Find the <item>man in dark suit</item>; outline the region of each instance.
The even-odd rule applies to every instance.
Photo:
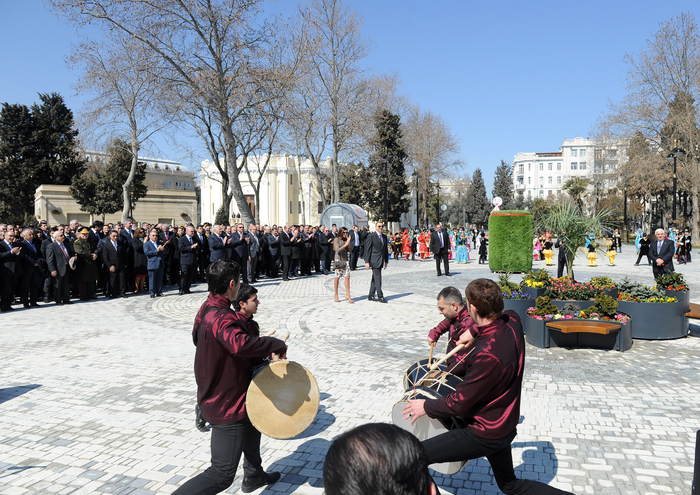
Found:
[[[431,234],[430,250],[434,255],[435,263],[436,261],[437,276],[442,276],[440,265],[442,261],[444,265],[445,276],[450,276],[449,269],[449,260],[450,240],[446,231],[443,231],[441,224],[437,224],[436,231]]]
[[[46,261],[49,273],[52,278],[54,289],[54,298],[57,305],[72,304],[70,300],[70,282],[69,277],[71,270],[69,266],[70,258],[74,258],[76,255],[71,255],[64,242],[65,238],[62,232],[57,231],[54,236],[54,242],[47,246],[46,253]]]
[[[381,271],[388,266],[388,257],[387,238],[383,233],[383,223],[379,221],[376,225],[376,233],[368,234],[365,240],[364,247],[364,251],[365,269],[372,269],[372,278],[368,300],[386,303],[381,286],[382,280],[382,276]],[[374,297],[376,292],[378,297]]]
[[[153,298],[162,296],[162,287],[165,263],[164,264],[165,248],[158,237],[158,230],[152,229],[149,234],[149,240],[143,244],[144,252],[147,258],[147,267],[149,278],[149,287],[150,297]]]
[[[97,245],[102,237],[103,237],[102,233],[102,229],[103,223],[100,221],[95,221],[91,227],[90,231],[88,234],[88,241],[93,251],[97,249]]]
[[[248,244],[250,241],[250,234],[245,231],[244,224],[241,223],[236,225],[236,232],[231,234],[231,241],[229,245],[233,248],[232,251],[233,260],[239,264],[241,268],[241,281],[248,283],[248,277],[247,268],[250,255],[249,254]]]
[[[200,282],[206,282],[206,269],[209,265],[210,249],[207,235],[205,233],[202,225],[197,225],[195,237],[197,239],[200,246],[198,261],[199,274],[198,278]]]
[[[330,230],[322,225],[321,225],[317,235],[318,237],[318,244],[321,251],[320,255],[321,259],[322,271],[324,275],[329,274],[331,267],[330,262],[331,258],[329,253],[332,252],[332,238],[329,238]]]
[[[280,252],[282,260],[283,281],[289,281],[289,273],[291,258],[291,251],[293,242],[289,236],[290,229],[290,225],[286,225],[281,229],[279,230]]]
[[[349,233],[350,241],[350,245],[352,246],[352,250],[350,254],[350,270],[356,270],[358,260],[360,255],[362,243],[363,239],[360,231],[358,225],[353,225],[352,231]]]
[[[22,236],[24,240],[19,244],[21,249],[22,275],[20,282],[20,293],[23,305],[26,308],[39,306],[37,301],[39,292],[43,285],[43,270],[45,262],[41,255],[41,250],[34,244],[34,232],[32,228],[23,229]]]
[[[14,295],[15,289],[19,280],[21,269],[21,264],[20,260],[21,248],[15,244],[14,232],[0,232],[0,236],[4,237],[0,241],[0,311],[10,311],[14,310],[11,306],[14,299]]]
[[[200,244],[195,236],[195,229],[191,226],[187,226],[185,235],[179,239],[180,262],[181,274],[180,288],[179,295],[187,294],[191,293],[190,288],[195,276],[197,268],[197,257],[199,253]]]
[[[220,259],[226,259],[227,255],[227,246],[230,242],[229,236],[224,233],[223,225],[216,225],[212,234],[208,237],[209,255],[209,263],[212,263]]]
[[[563,275],[564,269],[566,266],[568,274],[568,257],[566,241],[565,235],[565,231],[562,231],[562,235],[558,237],[554,247],[558,249],[558,261],[557,278],[561,278]]]
[[[281,238],[277,228],[273,228],[270,232],[266,234],[269,256],[270,258],[267,267],[267,275],[271,278],[277,278],[279,269],[280,257]]]
[[[125,251],[126,261],[126,272],[127,288],[130,293],[135,286],[134,261],[134,257],[133,236],[134,232],[133,227],[133,221],[129,219],[121,226],[119,241],[123,244],[126,249]]]
[[[661,274],[674,272],[673,258],[675,249],[674,242],[666,238],[663,228],[655,230],[656,240],[651,242],[649,250],[649,258],[651,259],[654,278],[657,279]]]
[[[108,270],[110,287],[110,299],[116,298],[120,294],[122,298],[126,298],[126,248],[123,244],[119,242],[119,232],[116,230],[112,230],[109,235],[109,239],[104,242],[102,249],[102,258],[105,265]]]
[[[169,285],[174,285],[178,282],[172,278],[170,268],[172,263],[172,259],[175,250],[173,245],[176,241],[174,236],[171,240],[173,235],[170,231],[170,224],[162,224],[162,229],[159,233],[159,239],[164,247],[164,284],[166,284],[166,276],[169,277]]]

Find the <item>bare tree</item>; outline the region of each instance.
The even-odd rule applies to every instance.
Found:
[[[692,228],[695,233],[700,232],[700,134],[698,130],[698,98],[700,94],[700,37],[694,17],[688,13],[683,13],[662,24],[638,55],[626,55],[625,60],[628,66],[627,83],[627,95],[620,104],[610,103],[608,113],[598,121],[597,133],[610,139],[630,139],[636,135],[641,135],[663,160],[654,160],[660,170],[670,170],[665,158],[673,149],[675,142],[688,152],[684,160],[679,160],[678,184],[689,192],[692,200]],[[640,168],[642,176],[654,180],[669,180],[668,172],[662,177],[650,175],[648,169]],[[645,165],[630,159],[628,176],[634,178],[636,168]]]
[[[163,81],[177,87],[188,102],[208,111],[216,128],[212,134],[221,133],[225,166],[221,179],[230,183],[223,202],[228,214],[231,198],[235,200],[244,222],[251,223],[253,219],[240,183],[237,163],[240,151],[234,132],[236,121],[280,94],[267,90],[272,84],[289,79],[293,74],[288,65],[270,67],[268,55],[275,47],[275,27],[270,21],[260,21],[262,0],[212,0],[204,2],[197,0],[163,0],[156,2],[132,0],[50,0],[56,11],[79,26],[97,21],[106,30],[116,30],[137,40],[148,51],[159,56],[162,68],[168,72]]]
[[[159,76],[158,62],[142,50],[142,46],[131,39],[113,34],[105,44],[86,41],[75,47],[69,59],[69,64],[83,70],[76,88],[80,93],[90,93],[95,96],[87,103],[82,115],[86,125],[94,131],[96,136],[104,136],[111,141],[116,135],[129,144],[129,152],[131,156],[131,169],[126,181],[122,184],[123,196],[122,222],[132,217],[131,189],[137,172],[139,151],[144,143],[153,135],[169,125],[169,121],[162,110],[162,92],[157,83]]]
[[[431,189],[431,180],[441,179],[450,175],[455,172],[463,165],[459,158],[460,148],[457,138],[453,135],[447,123],[439,116],[430,111],[422,111],[418,107],[414,107],[407,117],[403,126],[403,137],[404,147],[407,151],[413,170],[418,176],[418,189],[423,199],[423,224],[427,224],[427,207]]]

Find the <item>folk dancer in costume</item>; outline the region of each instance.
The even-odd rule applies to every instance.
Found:
[[[541,244],[539,238],[535,235],[533,238],[533,259],[536,261],[540,260],[540,256]]]
[[[692,262],[691,256],[692,246],[692,241],[689,229],[685,229],[685,236],[684,234],[685,242],[685,250],[686,262]]]
[[[603,244],[607,249],[606,255],[609,259],[610,265],[613,266],[615,265],[615,258],[617,253],[616,248],[616,242],[615,238],[611,239],[606,239],[604,236],[603,240]]]
[[[449,258],[447,259],[451,260],[455,258],[456,256],[456,252],[457,248],[456,243],[456,238],[455,233],[453,230],[449,230],[450,246]]]
[[[419,234],[418,238],[419,246],[420,260],[422,261],[429,256],[428,249],[428,243],[430,236],[424,231]]]
[[[404,418],[413,422],[423,415],[438,419],[458,417],[467,425],[423,441],[429,464],[472,460],[485,456],[491,465],[497,485],[504,494],[535,494],[542,495],[567,493],[536,481],[516,478],[512,459],[511,444],[517,434],[516,428],[520,420],[521,393],[525,362],[525,343],[520,319],[514,311],[503,312],[504,305],[501,290],[495,282],[487,279],[476,279],[469,283],[466,290],[468,309],[475,324],[465,333],[458,343],[466,343],[471,351],[464,361],[466,371],[463,382],[457,385],[455,391],[443,398],[431,400],[412,400],[403,408]]]
[[[553,247],[553,243],[551,239],[551,234],[547,233],[543,247],[543,252],[547,267],[548,266],[553,266],[552,262],[554,253],[552,247]]]
[[[248,419],[245,404],[246,393],[251,381],[254,367],[262,363],[265,357],[286,357],[287,347],[283,341],[272,337],[259,337],[259,325],[252,319],[259,303],[254,287],[241,283],[241,270],[239,265],[231,260],[220,259],[211,264],[207,270],[207,279],[209,295],[196,316],[192,336],[196,348],[194,368],[197,385],[197,402],[203,418],[212,425],[211,440],[211,466],[175,491],[175,495],[208,493],[212,494],[224,491],[233,483],[241,456],[244,455],[242,491],[248,493],[278,481],[281,476],[279,472],[265,473],[260,454],[260,442],[261,434]],[[237,311],[231,309],[231,303],[235,303]]]
[[[598,245],[597,244],[590,234],[587,239],[586,244],[584,248],[585,249],[587,248],[588,252],[587,257],[589,261],[589,267],[595,267],[596,265],[597,255],[596,250]]]
[[[635,245],[637,253],[639,253],[640,248],[641,244],[641,239],[646,238],[645,234],[641,228],[638,228],[636,234],[635,241]]]
[[[411,254],[411,238],[407,229],[405,229],[402,236],[402,246],[404,257],[405,255],[405,260],[408,261]]]
[[[651,265],[651,261],[649,257],[649,248],[651,242],[646,234],[643,231],[641,236],[638,254],[638,258],[634,266],[638,266],[640,261],[643,256],[647,257],[648,264]]]
[[[474,320],[470,317],[468,308],[465,304],[462,296],[458,289],[454,287],[446,287],[440,291],[437,297],[437,305],[439,313],[444,316],[444,320],[429,332],[428,341],[431,345],[435,343],[439,340],[440,336],[447,332],[449,336],[449,340],[446,353],[452,351],[463,334],[468,331],[470,327],[474,325]],[[468,354],[468,350],[463,349],[446,360],[446,370],[452,374],[459,376],[464,376],[466,369],[464,365],[464,358]]]
[[[415,261],[415,254],[417,253],[418,249],[418,231],[413,231],[410,236],[411,242],[410,246],[411,252],[411,261]]]
[[[467,246],[469,242],[464,232],[460,232],[459,237],[457,241],[458,246],[456,252],[456,262],[459,264],[464,264],[469,262],[469,254]]]

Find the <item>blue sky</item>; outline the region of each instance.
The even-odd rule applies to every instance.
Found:
[[[468,174],[481,167],[490,196],[494,170],[502,158],[510,163],[517,152],[557,151],[563,138],[587,137],[610,99],[618,101],[624,96],[625,53],[637,53],[664,21],[686,10],[700,18],[700,3],[696,1],[596,1],[480,2],[453,0],[344,0],[365,18],[364,31],[373,47],[366,66],[377,72],[391,71],[400,73],[403,92],[420,106],[443,116],[459,139]],[[31,104],[38,99],[37,92],[60,92],[76,114],[86,99],[71,89],[79,74],[68,70],[64,61],[77,37],[74,29],[48,12],[39,0],[0,0],[0,68],[0,102]],[[197,165],[180,150],[174,150],[162,139],[150,154],[183,161],[191,170]],[[297,1],[280,0],[268,9],[291,14]],[[194,156],[208,157],[193,139]]]

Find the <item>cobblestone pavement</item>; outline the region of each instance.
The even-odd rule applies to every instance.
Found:
[[[183,482],[209,465],[209,435],[194,430],[195,385],[192,370],[194,351],[190,334],[194,315],[207,294],[201,283],[192,295],[178,297],[171,289],[163,299],[134,296],[124,299],[18,311],[0,318],[0,494],[71,493],[153,494],[171,493]],[[578,493],[618,494],[689,493],[692,476],[695,431],[699,428],[700,382],[697,362],[700,355],[700,332],[693,326],[689,338],[672,341],[636,341],[627,353],[586,349],[539,349],[528,345],[521,420],[513,450],[517,474]],[[289,358],[306,366],[315,375],[322,393],[321,409],[313,425],[299,437],[282,441],[263,437],[263,465],[284,472],[283,479],[264,493],[322,494],[322,461],[332,438],[347,429],[368,422],[388,422],[392,405],[400,399],[402,373],[416,360],[427,357],[426,331],[441,320],[435,306],[435,294],[447,284],[463,289],[472,278],[493,277],[485,264],[451,265],[452,278],[436,277],[434,262],[391,261],[383,279],[388,305],[366,301],[370,273],[363,270],[353,272],[351,290],[357,304],[332,301],[332,276],[316,276],[287,282],[263,280],[258,286],[262,303],[257,318],[264,331],[291,332]],[[435,476],[444,494],[498,494],[487,460],[480,458],[452,477]],[[626,246],[615,267],[587,267],[582,256],[575,267],[580,280],[603,274],[619,279],[625,276],[652,283],[650,266],[634,267],[633,249]],[[693,295],[700,294],[700,261],[679,268],[689,279]],[[226,493],[234,493],[240,488],[241,476]]]

